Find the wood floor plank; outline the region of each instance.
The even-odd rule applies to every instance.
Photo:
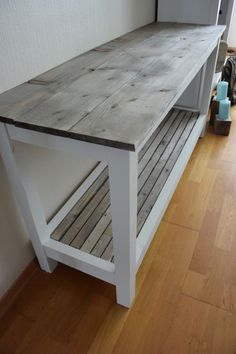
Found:
[[[20,314],[15,314],[14,318],[12,322],[7,328],[4,333],[0,334],[0,353],[2,354],[6,354],[15,353],[21,342],[27,335],[30,329],[34,322],[26,317]],[[4,321],[4,318],[2,318],[2,321]]]
[[[214,247],[215,240],[218,227],[219,218],[219,214],[213,211],[206,210],[201,228],[200,228],[198,240],[196,245],[190,265],[188,269],[201,275],[206,274],[208,269],[211,255],[213,251]]]
[[[111,353],[114,348],[117,338],[121,332],[126,320],[128,316],[128,312],[120,306],[113,305],[110,309],[104,321],[100,327],[98,332],[89,349],[88,354],[98,354]]]
[[[93,322],[86,323],[85,319],[87,314],[92,314],[92,311],[96,311],[95,307],[91,306],[95,301],[95,296],[97,296],[97,303],[101,305],[97,311],[97,323],[103,319],[99,318],[99,314],[106,314],[107,310],[111,303],[110,299],[97,293],[91,293],[88,297],[88,291],[96,287],[97,282],[91,283],[91,278],[87,277],[80,273],[65,267],[60,267],[59,272],[64,272],[63,281],[59,290],[41,311],[35,323],[31,328],[24,340],[20,344],[16,353],[22,354],[25,353],[29,354],[34,352],[34,348],[39,347],[41,351],[44,348],[49,350],[48,342],[52,344],[52,350],[58,347],[58,353],[65,353],[61,350],[66,348],[68,353],[72,352],[74,345],[70,346],[73,341],[73,335],[78,338],[80,345],[80,352],[82,352],[82,347],[88,345],[87,339],[89,335],[93,336],[96,329]],[[80,285],[81,279],[84,284],[83,289],[80,289]],[[82,336],[82,331],[83,325],[85,333]],[[78,344],[74,349],[78,350]],[[50,353],[50,350],[45,353]]]
[[[192,281],[189,275],[186,279],[186,284],[184,285],[184,289],[188,288],[187,289],[187,295],[191,296],[199,300],[223,309],[236,314],[236,279],[235,275],[236,269],[236,263],[234,259],[234,255],[229,252],[219,248],[214,247],[212,252],[209,256],[209,259],[207,271],[205,275],[199,274],[201,282],[198,286],[198,291],[196,295],[194,288],[191,290],[189,286],[189,281]]]
[[[219,221],[216,237],[215,242],[215,246],[224,250],[229,251],[232,249],[234,235],[236,235],[236,196],[229,195],[225,195],[224,202],[223,200],[222,210]]]
[[[49,283],[48,274],[44,274],[39,267],[33,276],[31,281],[27,284],[19,295],[14,303],[14,311],[20,314],[33,321],[37,321],[43,311],[46,309],[49,302],[55,295],[58,292],[63,281],[64,276],[67,276],[67,272],[63,268],[56,270],[53,277]],[[38,288],[37,292],[34,291]]]
[[[207,141],[204,140],[204,139],[198,144],[196,154],[197,152],[197,156],[191,169],[191,171],[188,178],[193,181],[196,182],[200,183],[201,182],[204,175],[205,168],[206,168],[208,164],[209,158],[214,148],[215,144],[215,135],[211,135]]]
[[[176,207],[170,218],[166,219],[167,221],[190,228],[196,230],[200,230],[202,225],[207,208],[208,203],[211,196],[214,185],[218,172],[216,169],[211,169],[207,168],[204,173],[204,179],[199,183],[188,180],[184,183],[180,183],[177,187],[176,193],[173,197],[176,203]]]
[[[149,272],[144,281],[142,287],[149,290],[147,291],[141,291],[136,299],[135,306],[138,312],[144,315],[148,312],[151,313],[158,312],[160,309],[159,304],[164,298],[170,305],[178,300],[178,295],[182,290],[182,285],[184,284],[185,276],[188,269],[197,240],[198,236],[197,232],[178,226],[164,222],[162,222],[160,227],[157,231],[156,238],[160,238],[160,242],[157,242],[155,253]]]
[[[106,297],[95,293],[92,293],[89,297],[87,301],[87,307],[81,320],[78,324],[74,329],[73,333],[70,338],[70,342],[68,346],[68,350],[70,354],[77,354],[78,352],[82,354],[87,354],[92,342],[96,336],[107,315],[112,304],[112,301]],[[77,346],[74,344],[77,343]],[[93,318],[93,320],[90,319]]]
[[[236,316],[226,312],[182,295],[178,295],[178,301],[174,308],[167,310],[168,305],[164,306],[164,299],[162,303],[163,307],[158,307],[159,312],[149,313],[145,316],[133,311],[126,321],[122,331],[119,336],[112,354],[116,354],[125,352],[143,354],[141,353],[186,354],[194,353],[209,354],[220,354],[224,353],[231,354],[235,353],[236,338],[234,330],[236,325]]]
[[[212,306],[199,302],[193,299],[181,296],[177,309],[173,319],[173,323],[170,329],[170,333],[167,342],[163,344],[163,354],[174,353],[174,342],[176,352],[183,353],[204,353],[208,354],[234,353],[236,342],[235,334],[231,328],[235,328],[236,322],[236,317],[228,313],[221,310],[217,310]],[[222,329],[224,334],[225,335],[218,335]]]

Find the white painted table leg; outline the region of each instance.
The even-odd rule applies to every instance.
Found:
[[[47,237],[39,233],[46,232],[46,223],[43,219],[42,211],[38,203],[33,190],[29,184],[28,196],[27,192],[23,186],[21,181],[20,172],[17,166],[15,158],[5,125],[2,123],[0,123],[0,149],[1,153],[4,163],[6,169],[16,198],[28,232],[30,237],[37,257],[39,262],[42,269],[48,272],[52,272],[55,268],[58,263],[47,257],[42,246],[41,237]]]
[[[134,298],[135,294],[136,262],[136,240],[137,218],[137,176],[138,162],[137,153],[126,151],[117,151],[114,156],[113,162],[109,164],[109,173],[112,215],[113,246],[114,252],[115,272],[117,299],[118,303],[126,307],[130,307]]]

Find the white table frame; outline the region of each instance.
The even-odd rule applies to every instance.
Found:
[[[41,268],[48,272],[52,272],[56,266],[57,262],[61,262],[98,278],[115,285],[117,292],[117,302],[123,306],[130,307],[135,296],[135,281],[136,273],[154,235],[160,221],[198,139],[204,131],[206,123],[206,117],[209,105],[212,81],[215,68],[219,41],[214,47],[213,51],[201,69],[201,80],[197,94],[199,107],[192,107],[200,110],[200,116],[190,139],[184,148],[167,182],[142,229],[137,243],[136,239],[137,219],[137,189],[138,151],[129,151],[47,134],[16,127],[9,124],[0,123],[0,144],[1,154],[11,183]],[[109,174],[112,214],[113,243],[114,253],[114,263],[106,261],[51,239],[50,235],[82,195],[91,185],[106,166],[109,166]],[[101,162],[88,178],[78,189],[48,224],[46,220],[37,189],[22,158],[17,155],[12,140],[73,154],[78,154],[84,158],[90,158]],[[143,145],[153,133],[154,129],[150,133]],[[183,92],[179,92],[176,102]]]

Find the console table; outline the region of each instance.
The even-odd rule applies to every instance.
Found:
[[[41,268],[49,272],[53,271],[58,261],[115,285],[117,292],[117,303],[127,307],[131,305],[135,295],[135,277],[153,236],[199,137],[204,133],[219,42],[224,26],[209,26],[160,23],[155,23],[136,30],[75,58],[19,86],[0,95],[0,151],[24,220]],[[95,160],[97,164],[89,175],[51,220],[46,220],[35,184],[23,162],[17,155],[14,141],[66,152]],[[196,106],[185,104],[192,85],[198,76],[194,91]]]

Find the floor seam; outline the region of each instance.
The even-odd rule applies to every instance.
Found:
[[[201,299],[199,299],[193,296],[187,294],[182,291],[181,290],[181,295],[182,295],[186,297],[188,297],[194,300],[199,302],[213,307],[219,310],[221,310],[225,312],[229,313],[236,316],[236,312],[231,311],[227,309],[221,307],[208,302]]]
[[[189,230],[192,231],[196,232],[200,232],[201,231],[187,226],[186,226],[173,222],[169,221],[164,218],[163,217],[163,221],[168,223],[172,225],[178,226]]]

